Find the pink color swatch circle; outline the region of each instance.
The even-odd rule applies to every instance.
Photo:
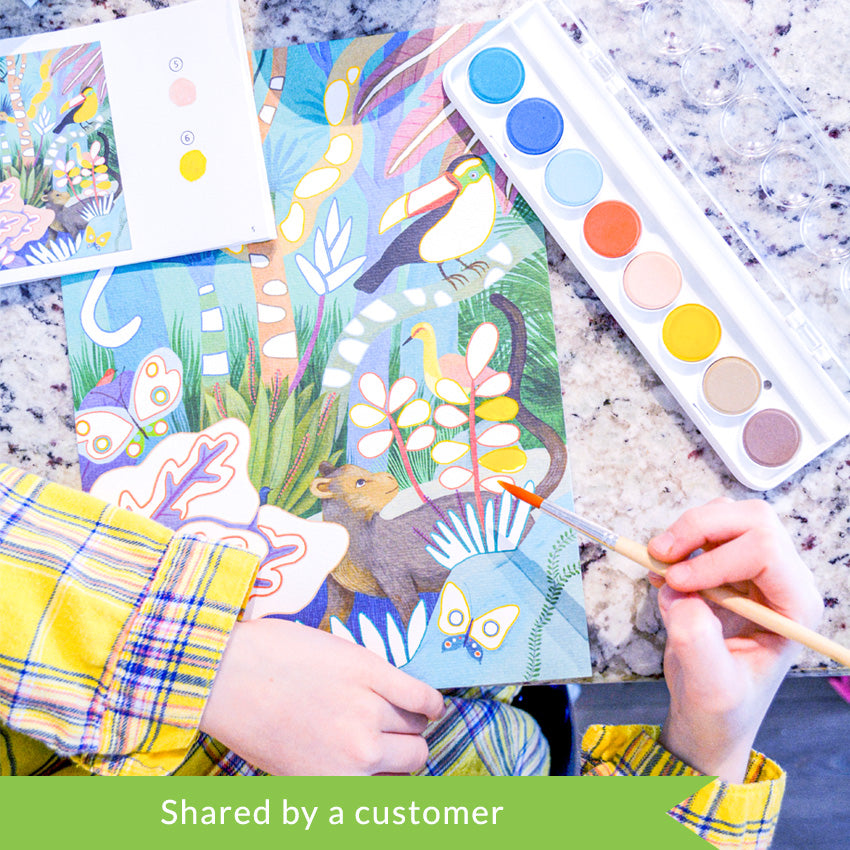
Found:
[[[174,81],[169,88],[169,98],[176,106],[184,106],[191,105],[196,100],[196,88],[193,82],[186,78],[181,77]]]

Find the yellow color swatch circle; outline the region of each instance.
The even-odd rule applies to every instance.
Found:
[[[181,175],[188,181],[194,181],[203,176],[206,170],[207,161],[205,156],[200,150],[190,150],[181,157],[179,166]]]
[[[691,303],[679,306],[670,312],[665,319],[662,332],[662,338],[665,346],[674,357],[687,362],[699,362],[713,353],[719,343],[721,335],[721,325],[715,314],[703,305]]]

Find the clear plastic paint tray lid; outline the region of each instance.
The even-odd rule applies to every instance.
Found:
[[[714,0],[550,0],[546,4],[660,154],[739,254],[792,331],[846,397],[850,398],[850,170],[827,149],[820,130],[760,57],[748,46],[746,36],[727,22]]]

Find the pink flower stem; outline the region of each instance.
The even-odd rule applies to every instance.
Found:
[[[393,435],[399,447],[402,461],[406,472],[413,488],[424,504],[429,501],[422,491],[415,477],[404,442],[403,437],[397,424],[391,415],[387,415]]]
[[[214,385],[214,397],[217,410],[222,418],[227,418],[227,411],[224,404],[222,395],[221,386],[217,381]]]
[[[478,453],[477,440],[475,428],[475,386],[473,381],[469,390],[470,401],[469,414],[469,432],[470,454],[476,505],[482,530],[484,529],[484,510],[480,482],[480,475],[478,467]]]
[[[270,422],[273,421],[276,416],[280,392],[282,384],[281,370],[276,369],[272,381],[272,385],[273,389],[270,407]]]
[[[319,298],[319,302],[317,311],[317,315],[312,333],[310,339],[290,385],[288,395],[292,395],[297,387],[305,371],[318,338],[323,316],[325,300],[325,292]]]
[[[253,338],[249,337],[247,342],[248,346],[247,364],[249,381],[249,395],[253,404],[256,405],[258,393],[255,366],[256,360],[254,342]]]

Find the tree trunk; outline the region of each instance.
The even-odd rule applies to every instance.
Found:
[[[341,54],[328,76],[326,92],[333,86],[345,85],[348,90],[347,106],[341,116],[329,116],[329,139],[327,152],[304,176],[298,185],[286,216],[280,224],[277,239],[246,246],[244,252],[251,264],[258,309],[261,375],[265,383],[270,385],[276,373],[291,380],[298,368],[299,358],[292,304],[285,274],[284,257],[300,248],[314,228],[317,211],[353,174],[360,160],[362,144],[362,128],[354,122],[352,113],[356,90],[362,78],[362,66],[390,36],[380,36],[366,40],[357,40]],[[260,112],[261,139],[265,139],[279,103],[286,63],[286,48],[274,50],[270,87]],[[338,170],[338,176],[319,192],[310,189],[311,178],[319,172],[332,175],[331,169]],[[354,68],[360,72],[352,82],[348,74]]]
[[[32,138],[29,122],[21,95],[21,87],[26,68],[26,54],[20,54],[20,74],[16,70],[16,56],[10,55],[5,57],[7,74],[6,79],[12,107],[12,115],[18,134],[23,167],[33,166],[35,162],[35,150]]]

